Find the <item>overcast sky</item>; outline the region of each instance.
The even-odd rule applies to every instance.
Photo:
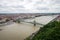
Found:
[[[0,13],[60,13],[60,0],[0,0]]]

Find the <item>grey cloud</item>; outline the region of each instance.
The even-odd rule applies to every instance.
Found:
[[[40,10],[49,10],[49,8],[45,7],[39,7],[41,8],[38,7],[35,9]]]
[[[42,1],[37,1],[36,4],[45,4],[47,3],[43,1],[45,0],[40,0]]]
[[[45,7],[43,6],[43,7],[41,7],[42,5],[39,6],[38,4],[43,4],[46,5],[43,1],[37,1],[37,2],[34,2],[32,0],[27,0],[25,2],[28,1],[28,2],[32,2],[33,3],[33,5],[31,4],[29,4],[33,6],[32,8],[33,8],[33,10],[32,9],[31,10],[26,8],[25,8],[25,5],[17,5],[17,4],[16,5],[14,4],[14,5],[10,5],[10,3],[12,4],[13,2],[12,3],[10,2],[10,3],[8,3],[8,1],[5,0],[6,1],[6,3],[2,2],[2,0],[0,0],[0,13],[14,13],[14,12],[17,12],[18,13],[20,12],[20,13],[23,12],[24,14],[25,12],[28,13],[28,12],[31,13],[32,12],[32,13],[39,12],[40,13],[40,12],[59,12],[60,13],[60,0],[55,0],[55,1],[53,0],[54,2],[51,2],[50,5],[48,5]],[[24,1],[24,0],[18,0],[18,1]],[[54,6],[55,4],[57,4],[56,6]],[[36,5],[35,7],[34,5]],[[28,8],[30,8],[30,6]],[[51,6],[53,6],[52,8]],[[14,0],[17,1],[17,0]],[[13,1],[11,0],[11,1]],[[7,4],[9,4],[7,5]],[[56,7],[56,6],[58,6]],[[4,0],[3,0],[4,1]],[[18,2],[17,2],[18,3]],[[28,3],[27,3],[28,4]],[[53,4],[54,4],[54,5]],[[58,4],[59,4],[59,5]],[[49,7],[50,7],[50,8]],[[53,9],[53,10],[52,10]]]
[[[55,0],[56,5],[57,4],[60,4],[60,0]]]
[[[10,7],[17,8],[26,8],[24,6],[20,5],[18,6],[12,6]]]
[[[23,1],[25,0],[21,0],[19,1]]]

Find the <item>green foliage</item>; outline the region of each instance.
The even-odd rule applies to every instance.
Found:
[[[6,22],[11,21],[8,19],[6,19]]]
[[[34,40],[60,40],[60,22],[55,21],[50,23],[49,23],[39,30],[39,32],[31,39]]]
[[[19,18],[18,20],[16,20],[17,23],[21,23],[20,22]]]

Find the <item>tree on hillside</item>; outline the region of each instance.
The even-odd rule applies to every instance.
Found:
[[[60,40],[60,22],[56,21],[49,23],[43,27],[43,28],[39,30],[37,34],[31,39],[34,40]],[[29,38],[28,40],[30,40]]]

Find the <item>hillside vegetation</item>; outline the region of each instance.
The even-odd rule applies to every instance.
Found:
[[[56,21],[52,22],[51,22],[46,25],[38,31],[38,32],[31,40],[60,40],[60,22]],[[27,39],[30,40],[29,38]]]

